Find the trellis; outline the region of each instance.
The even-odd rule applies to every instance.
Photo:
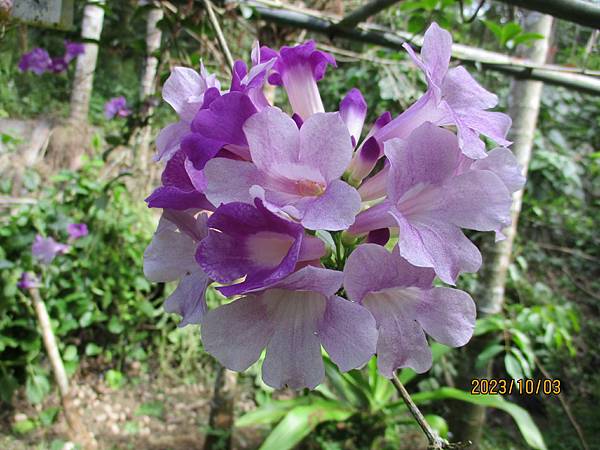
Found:
[[[333,38],[337,37],[380,46],[400,51],[406,41],[417,48],[421,46],[423,38],[407,32],[393,30],[374,24],[363,23],[370,17],[399,2],[399,0],[373,0],[342,17],[335,15],[292,5],[274,0],[241,0],[234,2],[254,9],[253,18],[321,33]],[[461,61],[478,65],[483,68],[507,73],[516,77],[536,80],[594,94],[600,94],[600,71],[594,71],[550,64],[534,64],[526,60],[499,53],[455,43],[452,49],[453,57]],[[600,6],[579,0],[498,0],[506,3],[526,7],[586,26],[600,27]]]

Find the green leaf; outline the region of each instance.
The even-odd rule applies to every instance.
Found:
[[[352,410],[343,408],[337,403],[325,401],[315,401],[313,404],[295,407],[287,413],[283,419],[272,431],[261,446],[259,450],[288,450],[293,448],[299,443],[321,423],[328,421],[343,421],[349,418],[353,414]]]
[[[62,357],[64,361],[76,361],[78,360],[78,356],[77,349],[74,345],[68,345],[63,353]]]
[[[443,438],[447,438],[449,430],[448,424],[445,419],[438,415],[430,414],[424,416],[428,424],[437,432],[439,436]]]
[[[106,372],[105,377],[107,385],[112,389],[118,389],[124,385],[125,381],[123,374],[119,371],[111,369]]]
[[[25,434],[35,430],[36,426],[35,422],[29,419],[25,419],[17,422],[12,425],[12,430],[17,434]]]
[[[50,384],[48,378],[44,375],[40,374],[36,374],[27,378],[26,385],[26,395],[28,399],[31,403],[36,404],[41,403],[44,398],[50,391]]]
[[[506,353],[504,359],[505,367],[507,372],[512,378],[516,380],[524,378],[523,370],[520,363],[516,357],[510,353]]]
[[[543,39],[544,35],[536,33],[521,33],[513,39],[513,41],[515,45],[524,44],[529,44],[536,40]]]
[[[290,410],[296,407],[309,404],[310,398],[306,397],[297,397],[292,399],[271,401],[256,409],[245,414],[236,421],[235,426],[238,427],[244,427],[256,425],[266,425],[275,423],[282,419]]]
[[[49,426],[53,424],[55,422],[56,418],[57,417],[60,410],[60,408],[56,407],[50,407],[40,412],[39,416],[38,416],[41,424],[45,426]]]
[[[124,330],[124,326],[122,322],[120,321],[118,317],[114,316],[112,316],[108,324],[108,331],[114,334],[119,334]]]
[[[135,412],[135,416],[143,416],[143,415],[156,417],[158,418],[162,418],[164,411],[164,404],[159,401],[152,401],[141,404]]]
[[[489,346],[482,352],[478,355],[475,364],[476,368],[480,369],[484,367],[487,363],[497,355],[505,350],[504,345],[494,344]]]
[[[519,34],[522,30],[519,24],[513,22],[509,22],[502,27],[501,39],[500,40],[501,45],[505,46],[510,40]]]
[[[85,350],[85,354],[88,356],[95,356],[99,355],[102,351],[102,348],[96,344],[92,342],[87,344]]]
[[[491,407],[502,410],[510,415],[515,421],[523,437],[528,444],[535,449],[540,450],[546,450],[546,446],[540,431],[528,412],[523,408],[517,405],[507,401],[502,396],[492,395],[475,395],[453,388],[445,387],[436,390],[414,394],[412,396],[413,400],[416,404],[420,404],[435,400],[451,399],[458,400],[487,407]]]

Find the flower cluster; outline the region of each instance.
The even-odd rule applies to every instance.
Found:
[[[85,48],[83,44],[75,42],[65,41],[65,52],[63,56],[55,57],[50,57],[47,51],[41,48],[35,48],[30,52],[22,55],[18,67],[22,72],[31,71],[38,75],[40,75],[46,72],[59,73],[65,71],[72,60],[79,55],[85,53]]]
[[[284,47],[278,52],[266,47],[254,47],[250,69],[241,60],[235,63],[230,90],[222,91],[219,82],[202,67],[200,73],[188,68],[175,68],[164,86],[163,97],[178,114],[179,120],[163,129],[157,139],[157,160],[165,161],[162,183],[146,200],[150,207],[164,209],[158,228],[143,258],[146,277],[157,282],[178,281],[178,286],[166,301],[165,310],[182,315],[181,325],[200,324],[204,348],[229,369],[243,371],[259,359],[265,349],[262,377],[271,387],[314,388],[324,379],[323,348],[342,372],[362,366],[376,353],[380,373],[389,378],[397,368],[410,367],[420,373],[429,369],[433,360],[426,335],[448,346],[463,346],[471,338],[475,322],[475,305],[468,293],[448,287],[434,287],[434,277],[453,286],[460,273],[478,271],[482,256],[461,229],[501,232],[510,222],[511,193],[523,187],[524,179],[505,138],[510,124],[509,116],[487,110],[497,105],[497,97],[483,89],[461,66],[450,68],[451,35],[434,24],[427,31],[420,56],[407,46],[406,51],[426,76],[428,91],[413,105],[395,118],[385,112],[364,132],[367,105],[358,89],[352,89],[340,102],[338,112],[325,112],[317,84],[336,61],[310,41],[295,47]],[[269,103],[262,90],[266,82],[284,87],[293,112],[291,116]],[[205,298],[206,288],[213,282],[224,296],[236,299],[209,311]],[[488,152],[481,134],[500,145]]]

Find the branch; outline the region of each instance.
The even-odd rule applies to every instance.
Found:
[[[218,20],[216,16],[212,7],[212,2],[209,0],[202,0],[207,12],[212,26],[217,36],[217,39],[229,66],[230,71],[232,71],[234,63],[232,56]]]
[[[588,1],[578,0],[496,0],[504,3],[523,8],[548,14],[560,19],[572,22],[595,29],[600,28],[600,5]]]
[[[423,36],[415,37],[408,33],[399,31],[393,31],[383,27],[372,25],[360,25],[352,29],[336,27],[339,17],[297,7],[282,3],[265,0],[242,0],[243,3],[254,8],[258,14],[253,16],[272,22],[325,34],[331,36],[337,36],[351,40],[377,45],[396,50],[402,50],[402,45],[409,41],[418,48],[423,42]],[[532,63],[526,60],[459,44],[453,44],[452,53],[455,58],[465,62],[476,63],[488,69],[507,73],[525,79],[534,79],[545,82],[595,94],[600,94],[600,77],[590,75],[596,75],[600,73],[588,71],[586,75],[580,70],[553,65],[542,65]]]
[[[408,392],[398,378],[394,371],[393,378],[390,380],[402,398],[411,413],[426,436],[429,444],[426,450],[433,450],[456,449],[464,448],[471,445],[471,442],[463,443],[450,443],[446,440],[441,438],[431,427],[427,422],[425,418],[411,398]]]
[[[356,25],[374,15],[400,1],[402,0],[374,0],[366,4],[347,14],[342,20],[337,23],[336,27],[343,28],[352,28]]]

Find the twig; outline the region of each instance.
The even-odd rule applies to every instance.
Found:
[[[580,250],[555,245],[541,242],[536,242],[535,244],[542,248],[561,252],[569,254],[591,261],[596,262],[600,262],[600,259],[587,254]]]
[[[229,66],[229,70],[232,71],[233,69],[234,61],[223,33],[217,18],[215,14],[210,0],[203,0],[209,19],[214,30],[217,36],[217,39]]]
[[[446,440],[440,437],[431,427],[427,422],[425,418],[411,398],[408,392],[398,378],[394,371],[393,378],[390,380],[402,398],[409,410],[426,436],[429,444],[428,445],[427,450],[433,450],[456,449],[465,448],[471,445],[471,441],[464,443],[450,443]]]
[[[581,444],[584,450],[589,450],[589,447],[584,437],[583,432],[580,427],[575,418],[567,402],[563,397],[564,394],[560,393],[562,394],[556,396],[558,399],[570,422],[577,434]],[[553,378],[549,372],[542,365],[537,357],[535,357],[535,362],[545,378],[549,379]]]

